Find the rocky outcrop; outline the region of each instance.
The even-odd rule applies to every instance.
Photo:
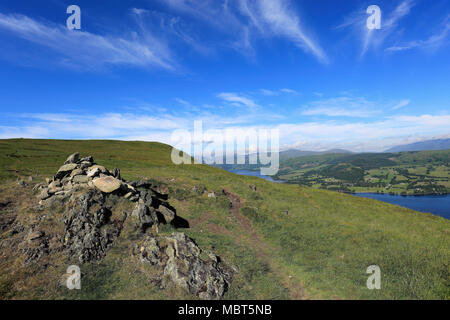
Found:
[[[103,259],[121,235],[125,225],[130,224],[135,235],[131,238],[141,244],[135,246],[133,253],[141,263],[150,264],[158,270],[156,277],[163,283],[170,281],[183,288],[188,292],[202,299],[219,299],[224,295],[231,281],[232,275],[214,254],[204,252],[188,237],[184,233],[176,232],[169,236],[161,235],[158,228],[162,224],[170,224],[174,227],[189,227],[189,223],[177,215],[175,209],[168,202],[168,195],[161,191],[161,188],[146,180],[128,182],[121,177],[120,170],[116,168],[111,172],[103,166],[95,164],[92,156],[81,158],[79,153],[74,153],[68,157],[52,179],[47,179],[45,184],[38,185],[33,189],[39,193],[40,205],[43,208],[60,203],[64,208],[64,238],[60,242],[69,259],[75,259],[82,263]],[[32,231],[26,238],[25,245],[26,261],[32,262],[39,260],[42,255],[49,254],[49,238],[39,231]],[[133,208],[128,212],[119,210],[116,205],[120,202],[127,203],[127,208]]]
[[[110,221],[111,211],[106,205],[105,195],[97,189],[92,189],[77,199],[72,207],[66,215],[64,222],[65,228],[64,246],[68,249],[68,255],[77,257],[81,263],[87,262],[91,260],[99,260],[105,256],[108,248],[112,245],[115,239],[119,235],[126,217],[125,215],[120,223],[114,223]]]
[[[147,237],[140,246],[136,246],[134,252],[141,262],[148,263],[157,268],[159,277],[164,287],[164,281],[168,279],[172,281],[177,285],[183,288],[188,292],[202,299],[220,299],[226,291],[231,280],[231,272],[227,270],[220,265],[220,260],[217,256],[210,252],[204,252],[197,246],[193,240],[188,237],[183,233],[175,232],[171,236],[151,237]]]

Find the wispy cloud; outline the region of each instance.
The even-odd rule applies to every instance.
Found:
[[[417,40],[411,41],[401,44],[392,46],[385,49],[385,51],[390,52],[395,52],[408,50],[417,48],[424,49],[428,49],[435,50],[444,45],[447,40],[450,33],[450,14],[445,20],[442,26],[440,31],[435,34],[431,35],[430,37],[425,40]]]
[[[130,37],[111,37],[78,30],[69,30],[64,26],[38,21],[23,15],[12,14],[8,15],[0,13],[0,29],[8,31],[10,35],[16,36],[43,47],[52,50],[60,64],[65,66],[90,70],[95,69],[101,69],[108,66],[117,65],[124,65],[149,68],[160,68],[168,70],[174,70],[175,63],[169,49],[165,43],[147,31],[145,37],[135,33]],[[144,11],[140,9],[134,9],[134,13],[139,20]]]
[[[218,94],[217,97],[230,103],[235,106],[240,107],[256,108],[259,106],[251,99],[235,93],[224,92]]]
[[[289,40],[295,45],[305,51],[314,55],[321,63],[328,63],[328,58],[316,39],[306,32],[304,26],[302,25],[299,17],[289,0],[262,0],[258,1],[240,0],[213,1],[209,0],[204,1],[186,0],[174,0],[162,1],[161,2],[173,9],[198,19],[207,23],[216,29],[238,38],[233,41],[229,41],[229,45],[247,55],[252,55],[254,51],[252,43],[255,38],[260,37],[270,38],[273,37],[281,37]]]
[[[181,104],[185,106],[191,106],[191,104],[187,101],[183,99],[179,98],[174,98],[174,100]]]
[[[406,106],[410,104],[411,101],[408,99],[403,99],[392,108],[393,110],[397,110]]]
[[[284,93],[285,94],[299,95],[299,92],[295,90],[287,88],[283,88],[278,90],[260,89],[259,91],[262,95],[267,96],[276,96]]]
[[[131,11],[133,13],[137,15],[140,15],[145,13],[149,11],[145,9],[136,8],[132,8]]]
[[[267,96],[275,96],[279,94],[279,92],[271,90],[265,89],[261,89],[259,90],[262,95]]]
[[[297,95],[300,93],[295,90],[287,88],[283,88],[279,90],[282,92],[287,93],[288,93],[292,94]]]
[[[314,101],[303,107],[300,113],[303,115],[314,116],[344,117],[370,117],[380,113],[375,102],[366,100],[365,98],[359,97],[350,97],[344,96],[333,98],[325,99]]]
[[[320,61],[324,63],[328,63],[328,58],[316,40],[306,33],[300,22],[300,19],[288,1],[274,0],[262,0],[257,2],[245,0],[240,0],[241,13],[247,14],[255,28],[265,35],[270,34],[278,36],[285,37],[293,42],[297,46],[307,52],[311,53]]]
[[[368,16],[366,13],[366,8],[362,8],[350,14],[343,23],[337,26],[336,29],[352,28],[356,33],[360,34],[362,40],[360,57],[363,58],[370,48],[378,48],[382,46],[386,39],[392,35],[398,28],[400,20],[410,13],[411,9],[416,3],[412,0],[402,0],[394,9],[393,11],[382,10],[381,15],[381,29],[373,29],[369,30],[366,25],[366,23]]]

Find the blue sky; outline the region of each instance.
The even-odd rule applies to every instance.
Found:
[[[187,0],[31,1],[16,0],[0,2],[0,138],[24,137],[35,138],[147,140],[171,143],[170,134],[176,129],[191,129],[195,120],[203,120],[205,128],[276,128],[280,130],[280,146],[310,150],[344,148],[355,151],[380,151],[394,145],[432,138],[450,137],[450,2],[446,0],[337,1],[316,0],[294,1],[270,0],[252,1],[248,0],[208,1]],[[368,31],[366,7],[376,4],[382,9],[381,29]],[[66,7],[76,3],[81,9],[81,30],[68,30]]]

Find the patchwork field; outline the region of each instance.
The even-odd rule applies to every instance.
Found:
[[[276,177],[291,183],[323,189],[345,192],[371,192],[410,195],[431,194],[447,194],[450,190],[450,149],[440,151],[427,151],[394,153],[338,154],[317,155],[291,158],[282,160],[280,164],[280,170]]]

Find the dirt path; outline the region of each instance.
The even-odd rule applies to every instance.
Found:
[[[239,233],[240,240],[244,241],[256,250],[258,258],[267,263],[274,274],[279,277],[284,286],[289,289],[291,299],[297,300],[306,298],[306,294],[304,288],[300,285],[301,281],[293,276],[289,275],[289,271],[272,258],[272,253],[274,249],[266,242],[262,236],[254,227],[251,221],[246,217],[241,214],[242,203],[240,197],[226,190],[223,191],[230,201],[230,213],[237,223],[242,232]]]

